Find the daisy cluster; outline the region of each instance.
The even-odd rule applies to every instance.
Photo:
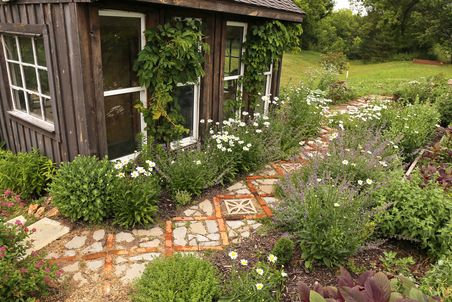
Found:
[[[318,89],[316,90],[311,90],[308,95],[306,99],[306,103],[309,105],[312,105],[316,107],[320,111],[322,115],[327,116],[329,113],[329,105],[333,102],[332,100],[327,98],[326,96],[326,92]]]
[[[371,121],[380,120],[382,116],[382,111],[388,109],[387,103],[389,103],[389,100],[384,100],[377,103],[373,103],[365,104],[359,108],[352,106],[348,107],[347,115],[347,119],[351,121],[361,121],[366,122]],[[339,112],[333,112],[328,115],[329,121],[330,123],[334,123],[334,117],[340,116],[342,114]],[[338,121],[340,129],[344,129],[344,123],[343,119]]]
[[[132,178],[136,178],[142,175],[146,176],[150,176],[156,166],[155,162],[148,160],[145,161],[147,167],[138,166],[134,167],[134,160],[132,159],[124,159],[116,162],[114,166],[115,168],[118,172],[118,177],[121,178],[126,178],[124,177],[129,176]]]
[[[267,273],[263,268],[259,267],[254,267],[254,271],[258,276],[262,276],[262,277]],[[267,257],[267,261],[271,264],[276,264],[278,258],[274,255],[270,253]],[[236,251],[232,251],[227,255],[233,260],[237,260],[238,258],[238,254]],[[255,286],[257,290],[261,290],[266,286],[262,283],[258,281],[255,285]],[[239,261],[241,266],[246,267],[247,267],[249,263],[247,259],[242,259]],[[288,277],[288,275],[283,269],[279,272],[282,275],[280,276],[284,278]]]

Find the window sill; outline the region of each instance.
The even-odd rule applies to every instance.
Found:
[[[8,114],[12,116],[39,128],[46,131],[46,132],[53,133],[55,132],[55,128],[54,124],[41,120],[30,115],[20,111],[15,110],[13,111],[8,111]]]
[[[171,150],[183,149],[184,148],[195,144],[199,141],[193,137],[188,137],[190,138],[186,138],[179,141],[173,142],[170,144]]]

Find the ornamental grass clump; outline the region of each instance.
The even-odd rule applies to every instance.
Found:
[[[369,236],[373,233],[374,225],[371,219],[374,212],[370,209],[370,201],[369,196],[358,190],[346,180],[332,179],[330,175],[313,173],[307,179],[299,176],[300,172],[296,172],[293,176],[288,176],[279,183],[278,194],[281,201],[275,213],[275,219],[278,226],[284,230],[291,232],[295,237],[299,244],[306,268],[311,268],[315,262],[331,267],[339,264],[358,250]]]
[[[154,302],[183,301],[209,302],[216,301],[220,292],[218,273],[214,266],[210,263],[194,256],[189,256],[176,255],[169,257],[164,257],[156,259],[148,264],[141,278],[135,283],[131,298],[133,302]]]
[[[13,302],[30,301],[36,301],[36,299],[47,295],[51,288],[55,288],[58,283],[58,278],[61,274],[57,266],[44,259],[43,255],[34,253],[25,257],[28,245],[26,240],[34,230],[29,230],[19,221],[12,225],[4,223],[0,217],[0,296],[3,301]]]

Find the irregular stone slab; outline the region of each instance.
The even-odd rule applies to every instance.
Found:
[[[83,250],[83,253],[87,254],[91,253],[95,253],[100,252],[102,251],[103,247],[101,242],[96,242],[94,243]]]
[[[219,224],[215,221],[212,221],[210,220],[205,222],[206,224],[206,228],[207,226],[208,233],[215,233],[219,232],[218,225]]]
[[[103,265],[104,264],[104,260],[102,259],[103,260],[99,260],[89,261],[87,263],[87,268],[92,271],[96,271],[100,269]]]
[[[104,239],[106,231],[102,229],[98,229],[100,230],[96,230],[93,234],[93,238],[95,241],[99,241],[103,239]]]
[[[74,273],[73,280],[79,283],[79,287],[80,287],[88,283],[88,281],[82,276],[81,272],[77,272],[75,275]]]
[[[129,243],[133,241],[135,239],[133,235],[129,233],[123,232],[121,232],[116,235],[116,241],[119,242],[125,242]]]
[[[117,264],[124,263],[128,261],[126,258],[119,256],[117,258],[116,256],[115,263]]]
[[[226,221],[227,226],[228,226],[233,229],[236,229],[241,227],[246,223],[242,221]]]
[[[185,227],[179,227],[173,230],[173,235],[176,240],[180,240],[184,239],[187,233],[187,228]]]
[[[37,251],[41,249],[66,234],[69,233],[70,229],[69,227],[65,226],[59,222],[48,218],[44,218],[28,227],[31,229],[36,229],[36,232],[32,233],[29,238],[31,241],[31,247],[27,250],[26,254],[30,255],[32,251]]]
[[[205,200],[199,204],[199,208],[208,216],[213,215],[213,207],[211,202],[209,202],[211,201],[207,199]]]
[[[25,217],[21,215],[19,216],[14,218],[6,222],[7,224],[11,224],[12,225],[16,224],[17,221],[21,221],[20,222],[23,226],[26,222],[27,221]]]
[[[132,265],[126,270],[124,277],[121,278],[121,281],[125,283],[129,283],[142,275],[145,269],[146,265],[145,263],[141,263],[141,264],[136,263]]]
[[[195,222],[190,224],[190,233],[196,234],[200,234],[203,235],[207,234],[207,232],[202,222]]]
[[[141,254],[130,258],[131,261],[150,261],[154,260],[154,259],[159,257],[161,255],[158,253],[144,253],[146,254]]]
[[[64,253],[64,255],[65,257],[70,256],[74,256],[76,255],[76,251],[74,250],[66,250]]]
[[[85,245],[87,238],[86,236],[75,236],[74,238],[65,244],[65,247],[68,249],[75,249],[80,248]]]
[[[148,242],[143,242],[139,244],[140,247],[147,248],[155,248],[159,246],[160,244],[160,240],[156,239],[153,240]]]
[[[63,271],[67,273],[75,272],[79,270],[79,263],[78,261],[66,266],[62,268]]]
[[[163,235],[163,230],[159,227],[155,227],[149,230],[144,229],[134,230],[132,232],[135,236],[139,236],[142,237],[146,236],[153,237],[157,237]]]

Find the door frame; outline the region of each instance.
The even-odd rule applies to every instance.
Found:
[[[141,29],[141,45],[140,49],[144,49],[146,42],[145,32],[146,28],[146,15],[143,13],[119,10],[107,9],[100,9],[99,12],[99,17],[115,17],[136,18],[140,19]],[[103,91],[104,98],[106,97],[118,95],[140,92],[140,99],[143,103],[144,107],[148,106],[147,105],[147,91],[146,87],[134,87],[117,89],[115,90]],[[110,160],[118,161],[119,160],[124,160],[135,159],[138,153],[131,153],[133,154],[126,155],[119,158],[111,159]],[[141,127],[141,133],[145,135],[146,139],[146,132],[145,130],[146,126],[143,114],[139,112]],[[105,141],[107,153],[108,155],[108,145],[107,141]],[[103,103],[105,105],[105,99]],[[107,131],[106,127],[104,131]],[[99,33],[102,35],[102,32]]]

